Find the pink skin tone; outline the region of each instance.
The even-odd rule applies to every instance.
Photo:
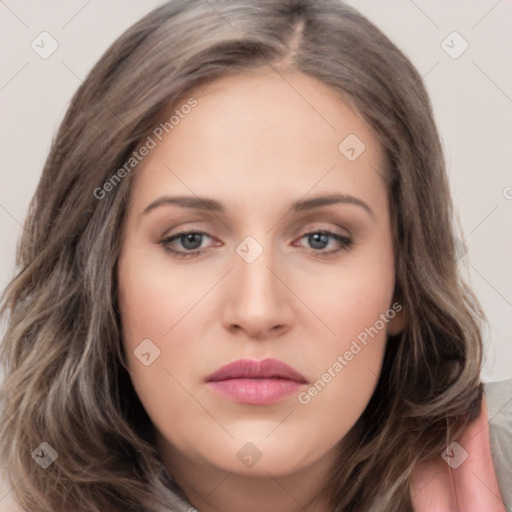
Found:
[[[329,510],[320,492],[344,438],[365,409],[373,393],[381,367],[387,337],[404,329],[402,314],[397,314],[306,406],[298,401],[298,391],[307,391],[347,349],[360,332],[374,324],[392,306],[395,281],[394,253],[386,184],[377,171],[387,172],[383,148],[365,122],[331,88],[306,75],[263,70],[217,80],[204,89],[191,90],[174,108],[194,97],[199,104],[153,149],[137,168],[123,233],[123,245],[118,264],[120,310],[123,327],[123,344],[133,384],[155,427],[158,450],[166,467],[201,512],[278,510],[284,512]],[[242,403],[218,393],[205,379],[226,364],[242,359],[260,361],[269,358],[281,360],[308,380],[291,393],[263,404]],[[144,213],[148,205],[163,196],[188,196],[215,199],[224,205],[225,212],[202,211],[165,203]],[[336,203],[298,212],[290,211],[293,202],[336,193],[349,195],[366,203],[373,213],[358,204]],[[367,148],[355,161],[349,161],[337,148],[349,134],[356,134]],[[160,355],[148,366],[143,365],[133,352],[148,337],[160,350]],[[180,259],[159,242],[181,232],[205,232],[207,236],[169,241],[167,247],[182,252],[204,251],[197,256]],[[250,235],[264,251],[250,264],[237,253],[237,247]],[[251,468],[236,455],[248,442],[255,446],[262,457]],[[324,254],[344,246],[333,237],[306,236],[326,230],[352,240],[348,247],[330,255]]]

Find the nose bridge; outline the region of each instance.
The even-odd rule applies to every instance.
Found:
[[[250,236],[244,239],[239,245],[236,250],[238,257],[236,261],[234,270],[235,278],[239,288],[239,298],[258,302],[263,299],[265,304],[270,303],[280,291],[277,289],[279,284],[274,275],[270,269],[274,270],[275,255],[273,253],[269,236],[260,244],[254,237]]]
[[[230,274],[231,283],[226,306],[224,310],[224,321],[227,327],[238,326],[253,335],[263,332],[278,326],[282,326],[289,323],[291,311],[286,294],[286,290],[275,274],[280,272],[274,268],[277,260],[271,246],[270,237],[265,238],[265,243],[260,243],[253,237],[246,237],[236,248],[236,256],[233,270]],[[263,236],[259,239],[263,240]]]

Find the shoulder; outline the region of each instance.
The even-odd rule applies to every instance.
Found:
[[[485,399],[487,403],[489,432],[492,457],[496,474],[505,504],[509,507],[512,507],[512,487],[510,484],[512,481],[512,379],[507,379],[502,381],[485,383],[484,387]]]

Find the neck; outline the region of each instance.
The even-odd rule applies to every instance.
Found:
[[[333,453],[325,457],[313,464],[287,475],[276,475],[266,472],[244,474],[229,472],[213,466],[204,461],[199,462],[186,458],[167,445],[159,451],[167,471],[185,493],[193,506],[202,512],[229,512],[242,510],[246,512],[333,512],[322,492],[333,462]]]

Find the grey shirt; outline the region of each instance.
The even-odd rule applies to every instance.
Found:
[[[484,389],[488,410],[488,414],[489,428],[491,451],[495,470],[505,506],[507,511],[512,511],[512,379],[502,381],[486,383]]]

